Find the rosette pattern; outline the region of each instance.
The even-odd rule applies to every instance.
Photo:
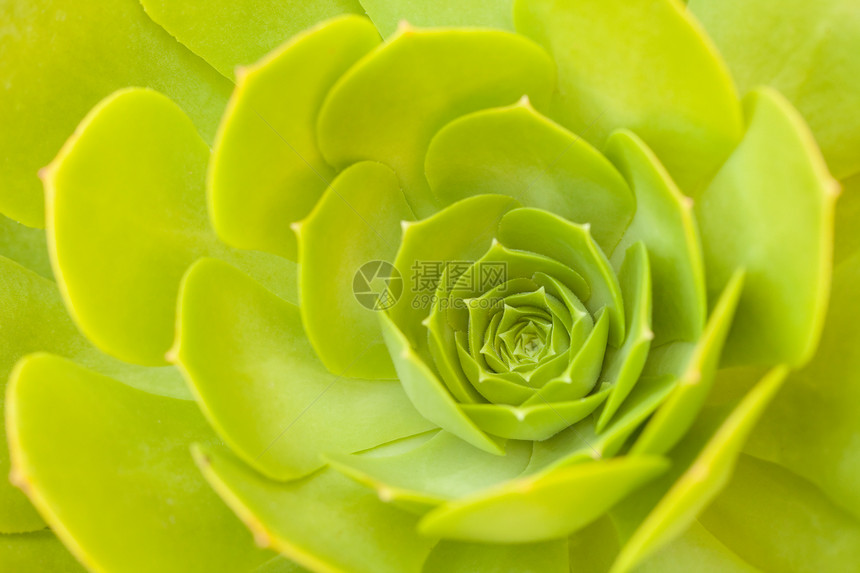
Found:
[[[0,565],[15,571],[333,571],[379,573],[849,570],[860,562],[857,423],[848,406],[860,386],[855,354],[857,265],[857,119],[846,112],[860,97],[850,53],[860,42],[860,10],[834,1],[825,9],[758,1],[590,0],[438,3],[431,8],[388,0],[236,3],[228,8],[191,0],[114,0],[116,12],[46,0],[13,3],[7,50],[25,57],[41,33],[95,61],[105,77],[62,75],[54,83],[10,64],[9,108],[41,111],[8,118],[13,135],[35,116],[46,125],[43,138],[4,138],[0,289],[0,374],[6,379],[3,471],[12,477],[0,487]],[[818,33],[801,66],[783,57],[800,23]],[[40,173],[45,196],[23,172],[47,163]],[[47,113],[45,94],[74,93]],[[90,26],[106,33],[87,43],[78,32]],[[53,56],[43,66],[60,71],[63,60]],[[76,32],[57,24],[73,13]],[[750,23],[773,11],[770,27]]]

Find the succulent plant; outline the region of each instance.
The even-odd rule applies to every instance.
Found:
[[[201,0],[9,0],[3,17],[0,164],[0,374],[8,454],[0,455],[0,556],[3,571],[234,572],[488,573],[493,572],[860,571],[860,431],[855,407],[860,397],[860,241],[855,227],[860,209],[860,4],[846,0],[690,0],[529,0],[410,2],[404,0],[244,1],[211,5]]]

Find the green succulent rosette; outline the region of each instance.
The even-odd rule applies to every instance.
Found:
[[[0,119],[0,371],[7,452],[0,459],[0,571],[483,573],[500,572],[853,571],[860,567],[860,428],[856,408],[860,383],[860,241],[856,232],[860,174],[859,6],[846,1],[564,0],[401,2],[378,0],[277,1],[113,0],[109,3],[10,0],[0,28]]]

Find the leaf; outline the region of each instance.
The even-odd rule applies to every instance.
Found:
[[[514,19],[517,30],[546,47],[558,65],[559,81],[550,116],[598,147],[602,146],[611,132],[619,128],[627,128],[638,134],[655,152],[686,194],[695,195],[710,178],[740,138],[742,127],[741,115],[732,81],[715,48],[680,3],[669,0],[518,0],[515,4]]]
[[[189,441],[215,441],[195,403],[144,393],[56,356],[40,353],[23,358],[10,378],[6,409],[14,482],[21,487],[71,552],[91,570],[123,572],[178,572],[250,569],[272,557],[254,546],[250,535],[217,498],[199,474],[188,454]]]
[[[198,445],[194,450],[195,459],[207,480],[254,533],[258,543],[271,547],[303,566],[316,571],[353,571],[357,573],[418,573],[435,540],[421,537],[414,533],[416,520],[414,516],[380,502],[372,491],[329,469],[294,482],[280,483],[267,480],[243,464],[224,449]]]
[[[413,219],[412,212],[401,191],[395,173],[379,163],[362,162],[348,168],[338,175],[310,215],[295,228],[299,244],[299,283],[302,317],[308,337],[321,360],[331,372],[338,374],[347,370],[353,378],[392,379],[396,376],[379,328],[377,313],[392,305],[402,290],[403,277],[392,274],[397,271],[391,265],[397,252],[401,221]]]
[[[316,121],[323,99],[338,78],[363,56],[379,44],[378,34],[366,17],[348,16],[329,21],[297,36],[252,66],[240,69],[234,92],[221,123],[209,167],[209,203],[213,226],[221,239],[234,247],[268,251],[296,260],[296,238],[289,224],[306,217],[334,176],[334,171],[323,159],[316,143]],[[221,7],[235,6],[232,2]]]
[[[565,536],[595,520],[612,506],[640,486],[666,470],[669,465],[663,457],[621,457],[613,459],[555,469],[509,482],[491,490],[445,504],[427,514],[419,523],[419,530],[426,535],[437,535],[460,540],[499,543],[529,543]]]
[[[531,544],[486,544],[466,543],[442,540],[431,552],[421,573],[509,573],[513,571],[520,573],[569,573],[571,565],[568,557],[566,543],[563,539]]]
[[[860,248],[860,234],[856,233],[856,226],[860,218],[860,173],[842,182],[843,191],[838,200],[836,206],[834,225],[834,266],[856,253]]]
[[[242,460],[271,478],[285,480],[305,475],[323,466],[322,453],[350,453],[433,428],[410,405],[398,382],[354,380],[350,369],[332,375],[317,359],[303,329],[298,308],[275,295],[227,263],[205,258],[194,265],[183,280],[179,305],[177,346],[170,353],[188,381],[211,425]]]
[[[690,528],[680,536],[655,552],[635,569],[636,573],[686,573],[690,571],[701,573],[760,573],[757,569],[739,557],[716,538],[698,521],[694,521]],[[758,504],[749,506],[757,508]]]
[[[772,90],[764,89],[747,96],[745,103],[749,126],[743,140],[697,202],[695,210],[702,236],[708,293],[711,298],[720,291],[738,267],[746,271],[745,287],[725,350],[724,365],[785,363],[795,367],[807,362],[816,348],[823,322],[830,279],[834,205],[838,188],[830,176],[802,119],[780,95]]]
[[[175,308],[179,282],[186,268],[199,257],[206,255],[225,258],[252,272],[278,292],[295,300],[294,264],[272,255],[253,252],[236,253],[218,242],[208,223],[204,194],[204,179],[209,150],[186,115],[167,97],[149,90],[133,89],[115,93],[93,110],[47,170],[45,177],[48,211],[48,241],[55,273],[70,314],[83,332],[100,349],[119,358],[144,365],[162,365],[173,340]]]
[[[361,14],[362,10],[358,0],[315,0],[312,4],[291,0],[244,0],[213,4],[200,0],[140,0],[147,14],[158,24],[227,77],[232,78],[236,67],[254,62],[268,53],[289,38],[324,20],[348,13]]]
[[[677,451],[672,456],[679,474],[667,476],[668,489],[627,540],[611,569],[611,573],[623,573],[629,571],[638,563],[661,547],[684,532],[697,516],[719,492],[729,480],[737,458],[749,434],[765,409],[782,384],[787,373],[787,368],[779,367],[770,371],[740,402],[720,423],[716,430],[711,434],[704,436],[704,446],[700,448],[699,443],[703,437],[694,430],[682,446],[681,460],[677,460]],[[648,504],[648,497],[644,496],[640,499],[644,504]],[[689,463],[683,463],[685,458],[690,458]]]
[[[5,571],[22,572],[50,571],[52,573],[82,573],[86,570],[79,564],[53,533],[48,530],[43,530],[30,533],[11,535],[0,535],[0,568]]]
[[[692,211],[693,203],[682,194],[656,156],[637,135],[624,129],[613,133],[606,143],[606,155],[621,172],[635,195],[636,209],[634,216],[621,241],[612,254],[612,261],[616,269],[620,267],[628,246],[641,240],[647,249],[652,277],[652,320],[655,337],[651,344],[655,348],[667,342],[678,340],[696,341],[704,328],[707,312],[704,266],[696,222]]]
[[[512,196],[525,206],[540,208],[557,214],[577,223],[590,224],[595,239],[607,253],[613,251],[636,208],[632,194],[619,174],[603,155],[578,137],[539,114],[525,99],[514,106],[480,111],[458,118],[441,129],[431,140],[425,161],[425,170],[432,191],[443,205],[477,194],[498,193]]]
[[[421,27],[464,27],[495,28],[513,31],[512,6],[514,0],[439,0],[432,3],[404,2],[400,0],[361,0],[361,4],[384,37],[394,33],[398,25],[405,20],[410,24]]]
[[[799,0],[759,0],[752,2],[741,0],[689,0],[689,10],[700,20],[726,60],[742,94],[762,85],[772,86],[786,96],[807,121],[834,175],[841,179],[860,172],[860,122],[855,111],[860,103],[860,65],[855,55],[860,49],[860,16],[855,3],[850,0],[821,0],[814,2]]]
[[[175,98],[188,113],[206,140],[210,142],[231,88],[230,82],[164,32],[147,17],[138,2],[131,0],[113,0],[107,3],[82,3],[76,0],[11,0],[4,3],[4,27],[0,35],[3,46],[2,75],[7,83],[0,97],[0,124],[5,132],[0,142],[0,213],[30,226],[44,226],[44,208],[42,190],[36,175],[38,170],[48,163],[87,111],[113,91],[132,85],[158,89]]]
[[[852,564],[860,563],[860,521],[832,504],[816,487],[784,468],[749,456],[741,455],[731,481],[701,517],[701,522],[718,538],[751,564],[763,570],[774,570],[789,573],[805,571],[838,571]]]
[[[398,173],[408,201],[419,217],[426,217],[436,210],[423,173],[425,153],[432,137],[443,125],[463,114],[485,108],[511,104],[526,94],[540,107],[548,100],[553,80],[552,64],[545,52],[531,42],[514,34],[491,30],[458,29],[450,30],[418,30],[407,27],[355,66],[332,88],[320,112],[318,126],[318,142],[324,158],[338,170],[363,159],[383,162]]]
[[[48,279],[53,280],[52,273],[48,256],[46,238],[43,230],[25,226],[4,216],[0,215],[0,256],[10,259]]]

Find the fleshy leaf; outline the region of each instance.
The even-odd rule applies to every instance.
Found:
[[[527,442],[508,442],[505,456],[493,455],[478,449],[449,433],[442,431],[409,451],[392,455],[376,454],[372,451],[366,454],[326,456],[335,469],[376,490],[381,500],[392,502],[401,507],[420,513],[445,501],[468,495],[516,477],[526,468],[531,454],[531,444]]]
[[[531,544],[488,544],[466,543],[442,540],[431,552],[421,573],[509,573],[513,571],[520,573],[567,573],[571,572],[566,540],[556,540]]]
[[[191,385],[204,412],[218,433],[244,461],[273,479],[291,479],[323,467],[322,453],[350,453],[434,428],[411,407],[398,382],[355,380],[349,367],[335,375],[328,372],[315,356],[303,330],[298,308],[283,300],[225,262],[204,258],[189,270],[182,284],[178,317],[178,344],[170,353]]]
[[[307,215],[334,176],[334,171],[323,159],[316,143],[316,120],[323,99],[336,80],[359,59],[379,44],[379,37],[367,18],[348,16],[326,23],[296,37],[252,66],[242,69],[216,139],[209,170],[209,203],[213,224],[220,238],[234,247],[269,251],[296,260],[296,238],[289,225]]]
[[[0,215],[0,256],[10,259],[48,279],[53,280],[47,248],[45,232],[40,229],[28,227],[4,216]]]
[[[413,219],[412,212],[400,189],[396,175],[382,164],[362,162],[348,168],[338,175],[310,215],[295,228],[299,243],[299,283],[302,317],[308,337],[322,362],[335,374],[348,369],[352,377],[378,379],[395,379],[394,369],[380,332],[377,313],[392,304],[383,295],[396,299],[398,288],[402,289],[403,277],[390,277],[380,272],[379,262],[390,265],[396,256],[400,235],[400,221]],[[356,286],[359,274],[369,292],[361,301]],[[365,276],[368,266],[374,270],[376,276]]]
[[[595,520],[626,495],[666,470],[669,464],[664,458],[640,456],[599,461],[562,468],[511,481],[492,490],[443,505],[427,514],[420,522],[419,529],[424,534],[469,541],[501,543],[528,543],[565,536]]]
[[[4,4],[3,54],[2,73],[6,83],[0,95],[0,121],[4,134],[0,142],[0,213],[31,226],[42,226],[44,219],[43,193],[36,172],[48,163],[88,110],[113,91],[128,86],[147,86],[164,91],[186,109],[207,141],[211,141],[219,118],[230,92],[231,83],[153,23],[136,1],[113,1],[109,8],[100,3],[83,4],[77,0],[11,0]]]
[[[710,317],[700,340],[695,346],[682,353],[683,361],[666,361],[672,369],[683,364],[683,371],[677,372],[670,370],[667,374],[679,376],[677,386],[648,423],[638,438],[631,451],[635,453],[661,454],[671,449],[690,427],[704,404],[713,383],[726,337],[733,322],[745,282],[744,273],[738,272],[726,286]]]
[[[694,521],[686,532],[660,549],[635,568],[636,573],[686,573],[693,571],[700,573],[760,573],[760,571],[742,559],[722,543],[698,522]],[[750,507],[758,507],[758,503]]]
[[[373,491],[330,469],[326,469],[300,480],[284,483],[269,481],[246,466],[224,449],[202,446],[194,449],[194,456],[206,479],[253,532],[259,544],[272,547],[299,564],[318,571],[353,571],[357,573],[418,573],[435,540],[421,537],[414,532],[417,518],[408,513],[380,502]]]
[[[439,131],[430,143],[425,162],[426,174],[432,191],[443,205],[477,194],[496,193],[511,195],[525,206],[540,208],[557,214],[577,223],[590,224],[595,239],[607,253],[612,251],[628,224],[635,209],[633,196],[622,178],[605,157],[583,140],[536,112],[525,100],[514,106],[480,111],[454,120]]]
[[[183,44],[200,56],[227,77],[232,77],[236,66],[249,64],[259,59],[290,37],[324,20],[348,13],[360,14],[362,10],[358,0],[316,0],[311,3],[294,0],[242,0],[213,4],[204,0],[140,0],[149,16]]]
[[[401,384],[414,407],[426,418],[440,427],[482,450],[502,456],[504,451],[497,441],[478,428],[462,411],[443,383],[416,353],[405,336],[386,313],[380,312],[379,318],[382,331]]]
[[[82,573],[86,570],[79,564],[53,533],[48,530],[12,535],[0,535],[0,569],[10,572],[25,573],[47,572],[54,573]]]
[[[641,560],[685,531],[698,515],[728,482],[740,450],[762,413],[781,386],[787,373],[787,368],[777,367],[768,373],[740,402],[725,418],[711,435],[707,437],[705,445],[698,451],[699,437],[695,431],[688,437],[688,441],[697,451],[679,479],[673,479],[667,492],[639,525],[620,552],[610,573],[624,573],[631,570]]]
[[[636,212],[620,243],[612,254],[613,265],[619,269],[627,247],[640,240],[647,248],[652,277],[653,288],[652,292],[654,347],[676,340],[696,341],[704,328],[707,311],[704,268],[700,243],[691,201],[682,194],[656,156],[637,135],[625,130],[611,134],[606,146],[606,154],[626,179],[636,198]]]
[[[742,123],[737,97],[729,74],[709,40],[679,2],[671,0],[517,0],[514,19],[517,30],[546,47],[558,64],[558,89],[550,116],[600,148],[611,132],[618,128],[628,128],[634,131],[656,152],[685,193],[694,195],[713,174],[740,138]]]
[[[834,505],[813,485],[782,467],[742,454],[730,482],[701,517],[701,522],[720,539],[750,563],[764,570],[783,571],[787,573],[798,573],[804,571],[838,571],[851,564],[860,563],[860,520]]]
[[[768,85],[777,89],[788,98],[808,122],[834,175],[839,179],[860,172],[860,122],[856,110],[860,104],[860,63],[855,56],[860,50],[860,15],[853,0],[819,0],[812,2],[801,0],[690,0],[689,9],[702,23],[725,59],[742,94],[761,85]]]
[[[745,288],[725,351],[724,364],[729,365],[752,363],[766,365],[781,363],[798,366],[809,360],[817,345],[823,323],[830,280],[834,204],[839,187],[831,177],[802,119],[778,93],[765,88],[748,96],[745,101],[749,127],[741,143],[696,203],[696,213],[702,235],[708,292],[711,297],[720,292],[734,271],[742,267],[746,272]]]
[[[433,2],[404,2],[396,0],[360,0],[367,13],[383,36],[390,36],[402,21],[407,20],[410,24],[421,27],[473,27],[502,29],[513,31],[513,0],[437,0]]]
[[[499,241],[508,248],[540,253],[556,260],[583,276],[591,291],[591,295],[586,299],[582,297],[582,301],[593,315],[605,307],[610,323],[609,344],[615,347],[620,346],[625,337],[624,308],[618,280],[606,256],[591,236],[588,225],[577,225],[549,212],[531,208],[523,208],[512,211],[503,218],[499,226]],[[544,229],[543,233],[535,234],[533,229]]]
[[[0,322],[0,412],[5,401],[5,390],[8,377],[15,363],[26,354],[39,351],[47,351],[67,357],[105,374],[115,377],[132,386],[154,393],[183,398],[190,397],[186,387],[174,368],[148,368],[126,364],[106,356],[93,347],[78,331],[66,313],[55,283],[36,274],[7,259],[0,257]],[[4,446],[0,451],[0,491],[0,533],[16,533],[44,528],[44,523],[23,495],[6,480],[10,469],[8,451]],[[0,443],[6,444],[6,426],[0,423]]]
[[[295,299],[295,264],[270,254],[232,251],[218,242],[208,223],[205,203],[204,180],[209,150],[186,115],[167,97],[149,90],[134,89],[117,92],[92,111],[45,173],[48,213],[48,243],[57,279],[70,313],[80,328],[97,347],[119,358],[144,365],[165,365],[165,354],[173,341],[175,308],[179,282],[186,268],[201,255],[224,257],[251,271],[278,292]]]
[[[152,395],[136,390],[56,356],[39,353],[21,360],[10,378],[6,409],[14,482],[25,491],[44,518],[75,556],[93,570],[123,572],[247,570],[272,557],[254,546],[251,537],[203,480],[188,453],[189,442],[216,440],[194,402]]]
[[[424,176],[424,157],[432,136],[445,124],[463,114],[485,108],[512,104],[525,94],[532,98],[538,107],[547,101],[553,85],[553,67],[545,52],[527,39],[507,32],[488,30],[417,30],[407,27],[351,69],[331,90],[320,112],[318,127],[318,142],[326,160],[337,169],[362,160],[380,161],[392,168],[400,177],[408,201],[420,218],[434,212],[434,203]]]

